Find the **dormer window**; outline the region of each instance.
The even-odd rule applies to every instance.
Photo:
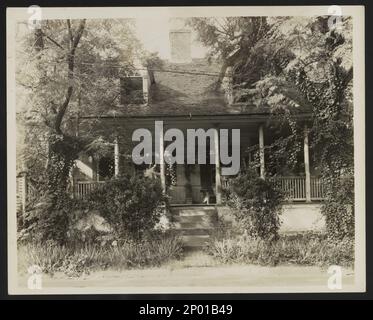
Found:
[[[147,88],[146,79],[142,76],[127,76],[120,78],[120,97],[122,105],[135,104],[143,104],[147,102]]]

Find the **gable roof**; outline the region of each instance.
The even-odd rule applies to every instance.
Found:
[[[270,107],[257,106],[245,103],[235,103],[230,105],[226,101],[223,89],[215,90],[215,86],[221,70],[221,63],[214,61],[210,62],[205,59],[193,59],[191,63],[172,63],[165,60],[162,67],[154,70],[149,71],[154,81],[149,88],[149,100],[147,104],[141,104],[108,106],[105,114],[109,116],[115,115],[116,116],[154,117],[159,116],[185,116],[198,115],[203,116],[245,114],[270,114]],[[301,113],[309,111],[301,107],[298,111]]]
[[[153,72],[155,82],[150,86],[149,97],[149,103],[146,105],[128,105],[124,107],[126,115],[138,116],[175,115],[202,115],[252,113],[266,113],[270,110],[266,108],[258,108],[255,106],[244,106],[240,104],[229,105],[225,99],[223,90],[215,90],[215,85],[218,79],[221,68],[221,64],[216,61],[209,62],[207,59],[193,59],[191,63],[179,64],[165,61],[161,69],[158,69]]]

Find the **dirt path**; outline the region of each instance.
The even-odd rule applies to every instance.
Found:
[[[62,288],[77,289],[111,288],[115,291],[128,292],[208,292],[219,291],[226,292],[279,291],[328,291],[327,283],[330,276],[325,269],[314,266],[308,266],[286,265],[273,267],[250,265],[216,265],[216,262],[206,255],[199,253],[195,253],[182,260],[171,263],[166,267],[135,270],[108,270],[95,272],[78,278],[69,279],[63,274],[56,274],[52,277],[43,275],[43,288],[57,290]],[[352,270],[343,270],[342,284],[344,289],[354,284],[354,274]],[[19,278],[19,287],[26,287],[27,277]]]

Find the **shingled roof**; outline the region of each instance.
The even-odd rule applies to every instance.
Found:
[[[221,70],[221,64],[216,61],[210,62],[205,59],[194,59],[189,63],[173,63],[165,61],[163,67],[153,70],[154,80],[149,89],[149,100],[147,104],[120,105],[107,107],[106,115],[127,116],[153,117],[162,116],[219,115],[248,114],[269,114],[269,108],[256,106],[243,103],[239,104],[228,104],[224,96],[224,90],[215,90],[215,86]],[[302,107],[297,111],[305,112]]]
[[[217,63],[211,64],[204,60],[194,60],[190,64],[178,64],[168,63],[162,68],[169,71],[156,71],[154,75],[156,83],[151,86],[149,106],[152,112],[159,114],[171,114],[175,113],[180,114],[207,114],[226,111],[226,103],[224,97],[223,92],[214,90],[215,85],[218,79],[220,67]]]
[[[149,103],[146,105],[133,105],[125,106],[125,111],[127,115],[141,115],[145,116],[168,115],[204,115],[223,114],[248,113],[267,113],[268,109],[258,108],[254,106],[230,105],[225,100],[223,90],[215,90],[215,85],[219,76],[221,65],[217,61],[209,62],[205,59],[193,59],[191,63],[181,64],[165,62],[162,68],[154,71],[154,75],[155,83],[151,84],[149,95]]]

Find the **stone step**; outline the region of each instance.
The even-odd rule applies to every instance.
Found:
[[[200,236],[200,235],[204,236],[204,235],[208,236],[212,233],[213,229],[211,228],[188,228],[184,229],[178,229],[177,232],[182,236]]]
[[[215,205],[171,205],[171,209],[174,210],[207,210],[205,211],[211,210],[215,210]]]
[[[213,227],[215,226],[217,221],[216,217],[212,216],[173,216],[171,221],[178,227],[176,228],[186,228],[184,227],[190,228],[194,228],[192,227],[198,228]]]
[[[214,229],[214,226],[212,222],[207,220],[195,221],[184,221],[186,220],[178,222],[174,220],[173,225],[172,223],[174,229],[198,229]]]
[[[181,216],[202,216],[211,215],[215,214],[215,210],[180,210],[174,214]]]
[[[185,235],[181,237],[185,247],[201,247],[205,246],[208,242],[209,240],[209,236],[207,235]]]
[[[215,206],[202,206],[177,206],[171,207],[173,228],[182,238],[185,248],[201,248],[206,245],[217,221],[217,212]]]
[[[192,207],[175,207],[171,208],[171,211],[173,215],[182,216],[199,216],[212,215],[216,214],[216,210],[215,207],[208,206],[202,207],[198,206],[194,207],[190,206]]]

